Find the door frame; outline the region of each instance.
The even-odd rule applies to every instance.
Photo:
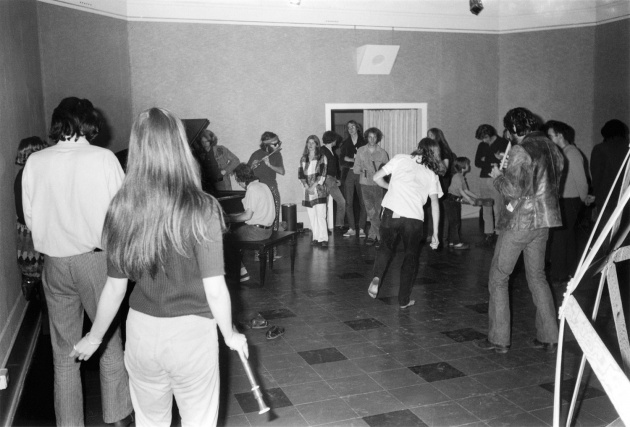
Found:
[[[419,138],[425,136],[428,130],[428,119],[427,117],[428,103],[325,103],[325,109],[326,129],[331,129],[332,123],[332,110],[370,110],[393,109],[397,109],[401,110],[408,109],[414,109],[419,111],[417,127],[419,135],[416,136]]]

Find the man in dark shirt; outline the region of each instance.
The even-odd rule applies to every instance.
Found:
[[[354,173],[352,169],[354,165],[354,158],[358,149],[366,144],[363,135],[361,125],[351,119],[346,125],[349,136],[343,141],[339,155],[342,173],[342,180],[345,191],[345,196],[347,207],[346,211],[349,225],[349,229],[344,235],[344,237],[356,236],[365,237],[364,231],[367,221],[367,215],[359,182],[359,174]],[[356,191],[359,200],[360,208],[359,221],[358,228],[355,224],[354,203],[354,197]]]
[[[616,119],[608,121],[602,128],[601,131],[604,141],[594,146],[591,155],[590,167],[592,179],[593,191],[598,210],[601,210],[608,195],[611,191],[610,199],[605,208],[604,213],[600,221],[599,230],[605,225],[617,205],[621,187],[621,178],[617,183],[612,191],[613,183],[628,151],[628,128],[624,123]]]
[[[255,176],[259,179],[260,182],[266,184],[271,190],[274,200],[276,212],[276,217],[273,226],[274,231],[279,229],[279,216],[281,200],[276,179],[276,174],[285,175],[285,170],[282,155],[279,151],[280,150],[281,142],[276,134],[272,132],[267,131],[262,134],[259,147],[251,156],[247,164],[254,172]]]
[[[339,160],[334,150],[335,145],[342,139],[338,134],[332,131],[328,131],[323,134],[322,139],[325,147],[322,151],[327,159],[327,174],[325,183],[330,195],[336,203],[336,207],[335,230],[341,232],[343,230],[346,208],[346,202],[339,188],[340,184],[341,171],[339,165]]]
[[[493,187],[493,179],[490,175],[493,164],[499,164],[508,144],[507,140],[497,135],[495,128],[488,124],[481,124],[476,131],[475,138],[480,140],[475,157],[475,166],[481,169],[480,176],[480,198],[490,198],[494,200],[494,206],[482,206],[485,238],[476,245],[480,247],[489,247],[493,246],[496,240],[495,228],[499,215],[500,206],[503,204],[501,194]]]

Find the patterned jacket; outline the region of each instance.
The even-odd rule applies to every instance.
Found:
[[[518,145],[513,146],[509,153],[508,163],[503,175],[498,176],[494,181],[494,186],[504,198],[505,204],[501,206],[499,220],[497,226],[498,230],[532,230],[542,228],[556,227],[562,225],[559,204],[559,189],[564,163],[564,157],[558,147],[541,132],[533,132],[525,137],[523,141]]]
[[[298,173],[298,177],[303,184],[307,184],[309,187],[315,183],[316,185],[314,194],[309,193],[305,188],[305,199],[302,204],[307,207],[313,207],[314,205],[327,202],[328,191],[325,185],[325,181],[327,172],[327,159],[325,155],[320,153],[327,148],[321,147],[319,157],[310,162],[308,155],[301,158]]]

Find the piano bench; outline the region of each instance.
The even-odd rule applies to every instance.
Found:
[[[260,263],[260,283],[261,287],[264,286],[267,258],[269,263],[269,268],[273,270],[273,252],[269,251],[274,247],[289,241],[291,248],[290,252],[291,262],[291,274],[294,275],[294,266],[298,231],[274,231],[268,239],[256,241],[241,241],[235,242],[236,247],[241,251],[248,250],[257,250]]]

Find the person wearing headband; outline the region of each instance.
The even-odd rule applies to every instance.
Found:
[[[274,198],[275,210],[275,218],[273,226],[273,230],[278,230],[279,224],[280,201],[280,196],[276,179],[276,174],[285,175],[285,170],[281,151],[276,153],[280,148],[282,143],[276,134],[269,131],[262,133],[259,149],[252,154],[247,164],[254,171],[254,175],[258,178],[260,182],[266,184],[270,189]]]

